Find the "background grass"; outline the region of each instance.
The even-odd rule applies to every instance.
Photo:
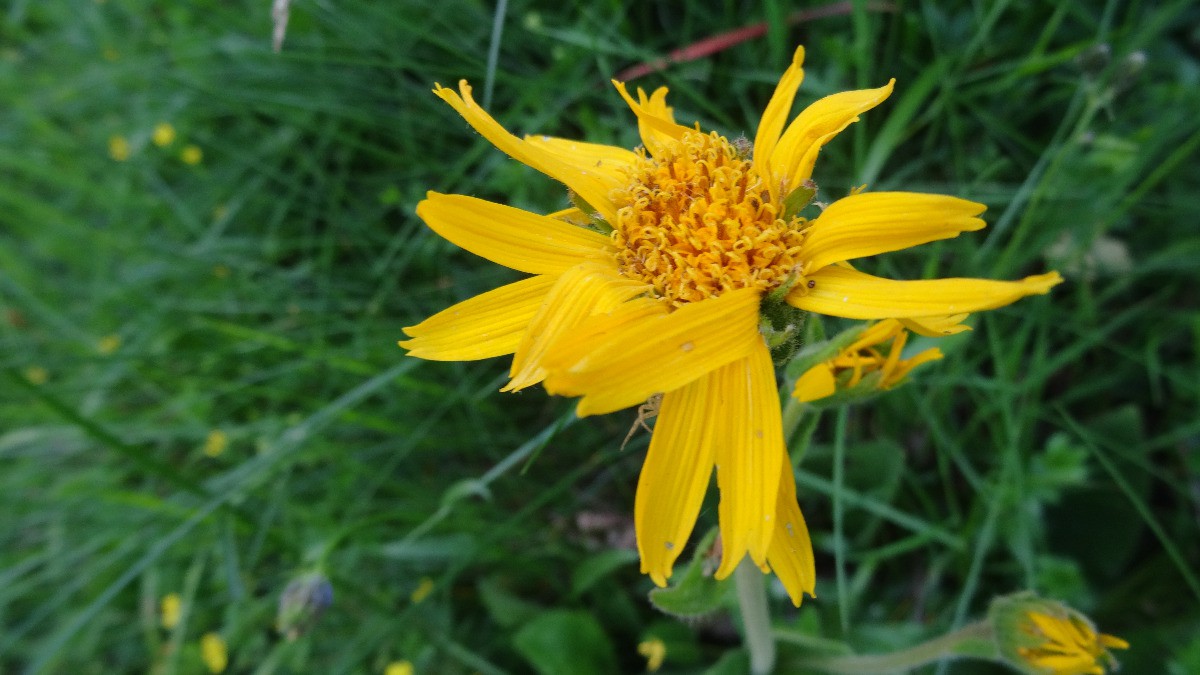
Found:
[[[570,402],[535,391],[502,396],[504,362],[418,363],[395,346],[404,325],[516,277],[435,237],[412,214],[425,190],[467,193],[545,212],[565,205],[562,187],[496,152],[428,91],[434,82],[495,81],[490,108],[508,128],[635,146],[633,117],[605,81],[619,70],[729,29],[770,20],[766,35],[636,81],[647,88],[668,84],[678,119],[749,137],[795,43],[809,49],[800,104],[835,91],[898,80],[896,94],[825,150],[815,176],[829,199],[855,186],[949,192],[988,203],[989,230],[869,263],[881,275],[1013,277],[1057,267],[1070,281],[1052,293],[978,318],[975,331],[941,343],[948,356],[893,394],[821,420],[797,478],[818,553],[818,597],[796,612],[776,593],[776,620],[792,641],[845,640],[864,652],[904,646],[983,614],[991,597],[1027,587],[1072,603],[1130,642],[1126,673],[1200,673],[1200,477],[1199,170],[1200,12],[1193,3],[913,2],[835,5],[826,17],[789,25],[790,3],[509,2],[499,43],[491,43],[494,8],[487,3],[294,3],[283,53],[271,53],[269,2],[11,1],[0,12],[0,638],[0,673],[202,672],[198,636],[218,631],[230,645],[230,672],[376,673],[401,658],[427,673],[553,671],[556,657],[632,673],[645,667],[635,645],[650,633],[669,645],[665,672],[702,672],[738,646],[726,616],[683,625],[651,610],[629,546],[634,485],[647,435],[619,450],[633,412],[573,422]],[[322,564],[336,599],[316,626],[292,642],[273,630],[276,602],[289,579]],[[184,619],[171,631],[159,627],[158,600],[169,591],[183,595]],[[211,430],[226,433],[229,447],[213,458],[202,449]],[[844,481],[833,483],[835,438],[844,442]],[[167,148],[150,141],[160,121],[178,130]],[[995,666],[961,663],[940,672],[1002,672]],[[111,137],[128,139],[128,159],[110,157]],[[194,167],[179,158],[188,143],[204,152]],[[434,590],[419,603],[411,595],[427,577]]]

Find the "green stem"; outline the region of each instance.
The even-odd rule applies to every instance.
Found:
[[[745,557],[734,571],[735,584],[742,620],[745,646],[749,654],[751,673],[755,675],[768,675],[774,668],[776,657],[775,645],[771,630],[771,625],[765,587],[762,573],[749,557]]]
[[[986,621],[979,621],[952,632],[907,649],[886,654],[825,656],[802,658],[789,661],[788,665],[802,672],[808,672],[813,670],[840,675],[903,673],[926,664],[957,657],[996,658],[996,649],[993,641],[991,624]]]

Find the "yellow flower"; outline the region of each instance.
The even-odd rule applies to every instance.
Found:
[[[193,144],[188,144],[180,153],[180,159],[186,164],[194,166],[199,164],[203,158],[203,151],[197,146]]]
[[[180,596],[176,593],[169,593],[162,598],[161,603],[161,623],[164,629],[170,630],[176,626],[180,620],[182,608],[182,602]]]
[[[124,162],[130,157],[131,151],[131,147],[129,141],[124,137],[119,135],[115,135],[110,137],[108,144],[109,154],[112,159],[119,162]]]
[[[211,430],[206,438],[203,450],[206,456],[215,458],[223,454],[228,445],[228,438],[224,431],[217,429]]]
[[[176,137],[176,132],[174,128],[170,123],[162,122],[155,126],[152,135],[152,140],[155,145],[159,147],[164,147],[170,145]]]
[[[120,348],[122,341],[119,335],[115,334],[110,334],[100,339],[97,345],[98,352],[103,355],[110,355]]]
[[[215,674],[223,673],[228,664],[228,654],[227,645],[220,635],[214,632],[208,632],[201,639],[201,654],[204,662],[210,671]]]
[[[1116,663],[1108,649],[1127,649],[1130,643],[1114,636],[1098,633],[1092,624],[1077,612],[1070,611],[1057,614],[1028,611],[1021,626],[1036,646],[1021,647],[1016,651],[1033,672],[1048,675],[1103,675],[1107,667],[1116,670]]]
[[[414,668],[411,662],[407,661],[395,661],[388,664],[385,670],[385,675],[414,675]]]
[[[927,349],[907,359],[900,358],[909,334],[899,320],[887,319],[864,328],[855,341],[841,350],[832,359],[819,363],[805,371],[797,380],[793,395],[802,402],[810,402],[831,396],[840,391],[850,391],[861,385],[868,385],[864,394],[889,389],[902,382],[909,373],[920,364],[943,358],[943,354],[936,348]],[[889,343],[886,350],[879,348],[885,343]]]
[[[1045,293],[1062,279],[1054,272],[1014,282],[967,279],[892,281],[857,271],[845,262],[982,229],[982,205],[952,197],[898,192],[854,194],[835,202],[811,220],[799,214],[813,194],[812,169],[820,149],[861,114],[888,98],[893,86],[834,94],[815,102],[787,124],[795,93],[803,75],[800,47],[765,109],[752,147],[675,123],[664,88],[633,98],[621,82],[613,82],[636,116],[643,147],[638,151],[543,136],[514,137],[477,105],[465,80],[456,92],[438,85],[433,91],[497,148],[566,185],[576,207],[545,216],[467,196],[429,193],[416,212],[436,233],[475,254],[533,276],[469,299],[404,330],[412,339],[400,343],[412,356],[436,360],[472,360],[514,353],[507,392],[542,383],[550,393],[580,397],[578,415],[602,414],[637,405],[662,392],[661,406],[636,493],[634,514],[642,571],[663,587],[694,528],[714,466],[721,495],[718,512],[724,555],[715,577],[726,578],[747,554],[763,570],[777,573],[795,604],[814,589],[815,573],[808,531],[796,501],[794,479],[784,444],[774,366],[760,323],[766,317],[800,310],[856,319],[923,319],[937,324],[954,315],[1003,306],[1027,295]]]
[[[645,657],[647,661],[646,671],[650,672],[657,672],[660,668],[665,659],[666,653],[666,647],[664,642],[658,638],[652,638],[639,643],[637,649],[638,653]]]
[[[410,597],[412,603],[417,604],[421,603],[431,594],[434,589],[435,585],[432,579],[428,577],[423,577],[419,582],[417,587],[415,588]]]
[[[43,385],[48,381],[49,373],[44,367],[38,366],[29,366],[24,371],[24,375],[27,381],[34,385]]]

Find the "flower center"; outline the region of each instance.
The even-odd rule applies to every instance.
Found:
[[[618,212],[612,236],[617,249],[618,268],[624,276],[649,283],[659,297],[677,307],[750,286],[766,292],[784,283],[800,269],[799,253],[807,221],[800,217],[781,218],[781,207],[771,201],[766,185],[750,160],[723,136],[696,131],[685,134],[677,155],[656,160],[643,154],[631,172],[629,184],[615,196]]]

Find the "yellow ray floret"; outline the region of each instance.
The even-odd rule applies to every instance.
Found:
[[[712,425],[715,430],[717,482],[720,490],[719,517],[723,550],[721,564],[715,575],[718,579],[728,577],[747,554],[760,567],[766,566],[769,547],[775,530],[776,490],[784,461],[781,414],[774,370],[768,348],[760,339],[748,355],[721,369],[717,386],[723,412],[714,419],[697,422]]]
[[[825,209],[811,224],[799,255],[806,262],[805,273],[811,274],[831,264],[908,248],[936,240],[955,237],[962,232],[982,229],[986,224],[978,216],[986,209],[984,205],[949,196],[898,192],[857,193],[836,201]]]
[[[501,391],[516,391],[540,382],[547,374],[542,360],[547,351],[555,342],[567,338],[578,324],[592,314],[610,312],[618,308],[621,304],[644,291],[644,285],[621,276],[610,266],[597,263],[583,263],[572,268],[560,276],[545,297],[541,306],[531,320],[516,350],[510,372],[511,380]]]
[[[503,266],[533,274],[560,274],[588,258],[611,258],[613,250],[611,240],[605,236],[548,216],[541,216],[519,209],[463,195],[448,195],[432,192],[417,206],[417,213],[429,227],[446,239],[471,252]]]
[[[404,332],[413,339],[398,342],[401,347],[408,350],[408,356],[439,361],[475,360],[508,354],[515,352],[530,322],[541,307],[546,296],[557,280],[559,275],[539,275],[495,289],[452,306],[414,326],[405,328]]]
[[[787,297],[788,303],[797,308],[822,314],[854,319],[910,318],[968,313],[1001,307],[1029,295],[1044,294],[1063,280],[1057,272],[1031,276],[1019,281],[999,281],[957,278],[932,280],[900,281],[881,278],[843,267],[830,266],[808,276],[806,283],[798,285]]]
[[[515,159],[561,182],[575,192],[606,219],[610,219],[615,213],[607,195],[609,191],[619,185],[612,182],[611,176],[604,172],[589,171],[581,168],[575,163],[563,161],[556,152],[536,144],[528,143],[508,132],[474,101],[469,84],[461,80],[458,93],[436,84],[434,92],[453,108],[478,132],[500,149]]]
[[[759,294],[753,289],[741,289],[704,303],[691,304],[669,313],[648,317],[596,344],[579,360],[549,373],[545,382],[546,391],[556,394],[582,397],[578,407],[579,416],[606,413],[639,404],[654,394],[674,390],[721,366],[746,356],[763,339],[758,331]]]

